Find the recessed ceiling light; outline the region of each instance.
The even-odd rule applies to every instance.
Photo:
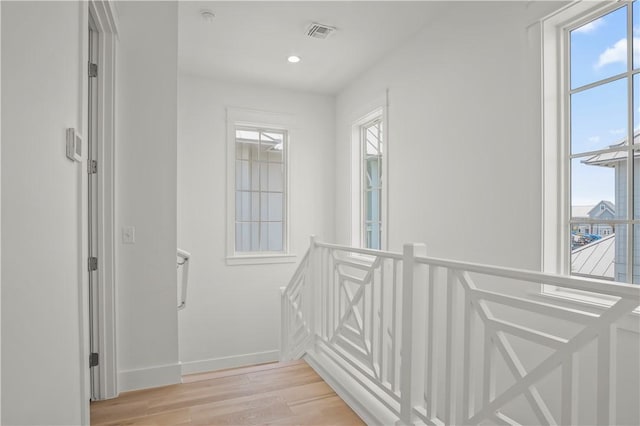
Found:
[[[300,62],[301,58],[297,56],[293,55],[291,56],[289,56],[287,60],[291,63],[296,63]]]
[[[215,15],[212,11],[207,9],[202,9],[204,10],[200,10],[200,15],[203,20],[208,23],[210,23],[214,21]]]

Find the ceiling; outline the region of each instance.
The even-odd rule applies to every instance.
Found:
[[[179,1],[179,69],[184,72],[232,81],[273,86],[297,90],[334,94],[344,88],[348,83],[430,22],[444,2],[416,1],[403,2],[399,1],[287,1],[283,2],[261,1],[254,2],[236,1]],[[313,22],[334,26],[338,30],[325,40],[306,37],[306,27]],[[215,18],[209,23],[201,17],[200,11],[207,9],[215,13]],[[301,62],[292,65],[286,61],[289,55],[301,56]]]

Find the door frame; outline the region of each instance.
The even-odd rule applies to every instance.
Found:
[[[116,84],[116,55],[118,40],[118,26],[115,5],[109,0],[89,0],[89,12],[97,33],[97,61],[98,65],[95,139],[93,152],[98,163],[96,192],[94,196],[97,202],[97,213],[94,229],[87,232],[93,232],[93,237],[97,243],[98,268],[95,277],[96,297],[92,300],[93,324],[92,336],[99,354],[99,363],[90,374],[92,378],[90,391],[93,400],[98,400],[112,398],[118,396],[117,373],[116,330],[116,311],[115,260],[115,132],[116,102],[115,98]]]

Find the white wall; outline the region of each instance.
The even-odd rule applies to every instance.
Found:
[[[117,80],[116,193],[116,268],[118,311],[117,338],[119,390],[127,390],[179,382],[177,313],[176,306],[176,151],[177,125],[177,2],[118,2],[120,14]],[[121,244],[120,231],[123,226],[135,226],[135,244]]]
[[[81,181],[83,166],[65,158],[65,130],[71,126],[82,132],[84,98],[83,89],[86,60],[83,35],[87,28],[86,5],[81,2],[2,2],[2,257],[2,424],[81,424],[89,402],[83,397],[88,360],[83,339],[81,308],[85,303],[81,283],[86,264],[83,254]]]
[[[180,312],[180,355],[184,372],[210,370],[277,359],[279,342],[279,287],[286,285],[309,244],[309,236],[313,233],[328,241],[333,240],[334,136],[334,101],[333,97],[227,83],[181,74],[179,79],[178,164],[178,245],[191,253],[187,307]],[[228,106],[295,115],[296,136],[290,142],[290,155],[291,251],[297,255],[296,263],[242,266],[227,266],[225,262],[226,208],[226,110]]]
[[[345,243],[350,232],[349,213],[351,198],[348,191],[351,124],[362,111],[362,106],[383,95],[385,88],[389,89],[389,156],[390,249],[400,250],[401,244],[408,241],[425,242],[431,255],[533,268],[540,264],[540,142],[530,124],[538,116],[537,106],[527,97],[528,81],[536,71],[527,69],[527,33],[524,27],[533,21],[525,10],[524,2],[513,4],[504,2],[476,4],[456,2],[448,5],[446,12],[415,38],[355,81],[337,97],[337,205],[336,216],[337,234]],[[491,250],[487,250],[487,239],[481,235],[491,235]],[[521,233],[530,236],[523,245]]]
[[[535,21],[561,4],[548,2],[451,2],[446,12],[416,37],[361,76],[338,95],[336,105],[336,236],[339,243],[349,244],[351,231],[350,154],[351,124],[378,98],[389,88],[389,249],[399,252],[404,242],[424,242],[431,256],[536,270],[541,268],[542,161],[541,120],[540,30]],[[637,321],[635,317],[635,328],[620,330],[618,344],[618,423],[635,425],[640,417],[636,401],[639,397],[637,356],[638,346]],[[581,382],[583,411],[580,415],[581,424],[589,423],[595,403],[593,375],[595,354],[592,346],[582,355],[581,368],[587,379]],[[553,321],[520,315],[516,320],[569,336],[576,329]],[[539,293],[539,286],[520,287],[501,281],[501,291],[527,297]],[[538,360],[546,353],[517,343],[516,350],[525,361]],[[552,412],[560,410],[556,385],[547,383],[543,387]]]

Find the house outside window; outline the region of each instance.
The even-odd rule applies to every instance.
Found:
[[[361,131],[362,155],[363,163],[362,168],[364,172],[362,179],[363,203],[363,225],[364,247],[379,250],[382,248],[382,233],[383,229],[382,216],[382,191],[383,169],[383,124],[380,116],[372,121],[362,126]]]
[[[387,148],[385,118],[385,110],[382,106],[377,108],[357,121],[353,124],[352,166],[353,170],[353,184],[357,191],[357,198],[352,199],[353,213],[352,244],[369,249],[382,250],[386,249],[387,229],[387,160]]]
[[[588,2],[572,5],[543,23],[544,77],[544,199],[545,211],[543,227],[543,266],[546,271],[633,283],[640,282],[640,266],[633,259],[640,256],[640,141],[638,134],[640,122],[640,11],[638,1],[601,5]]]
[[[285,239],[285,174],[284,162],[287,131],[244,126],[236,126],[235,133],[235,170],[236,174],[235,185],[235,252],[283,252]]]
[[[228,265],[295,262],[295,255],[290,253],[289,240],[289,189],[288,162],[293,120],[290,115],[250,110],[227,108],[227,256],[226,260]]]

